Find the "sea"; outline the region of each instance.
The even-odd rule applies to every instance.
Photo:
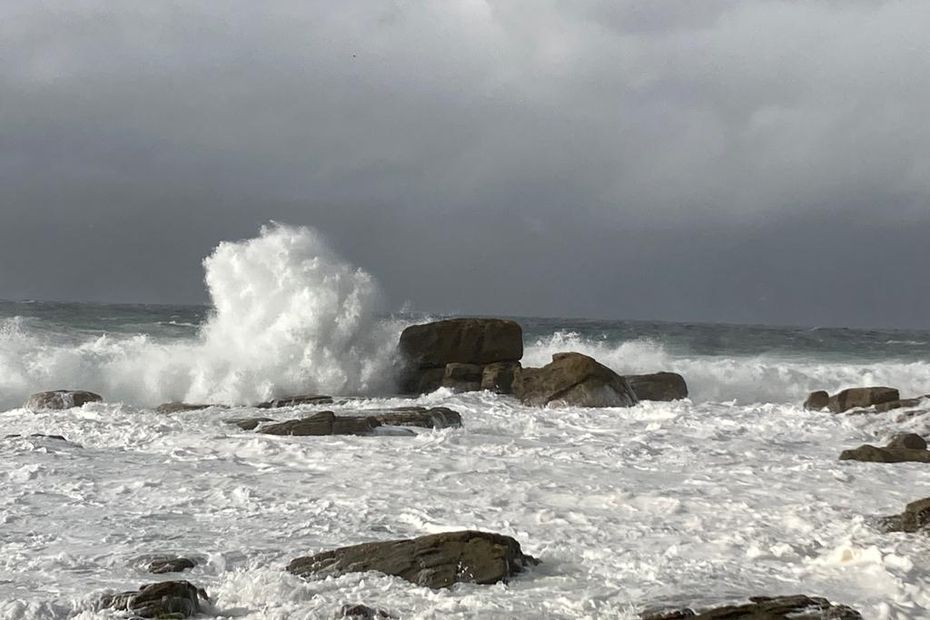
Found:
[[[885,464],[838,461],[840,451],[908,431],[930,436],[930,413],[916,408],[873,414],[839,415],[802,409],[808,392],[871,385],[896,386],[904,398],[930,393],[930,333],[924,331],[514,317],[524,329],[524,366],[541,366],[562,350],[586,353],[621,374],[673,371],[686,377],[689,399],[606,409],[524,407],[511,396],[441,390],[412,399],[395,394],[396,342],[403,327],[441,316],[384,310],[384,293],[369,273],[344,261],[315,230],[272,223],[252,239],[221,243],[204,262],[208,306],[115,305],[37,301],[0,301],[0,619],[117,618],[120,613],[97,608],[101,594],[134,589],[156,579],[183,578],[206,590],[211,600],[201,617],[255,619],[333,618],[343,604],[363,603],[402,618],[637,618],[644,609],[687,606],[699,609],[762,595],[809,594],[854,607],[868,620],[930,618],[930,536],[882,532],[877,520],[930,493],[930,466],[917,463]],[[289,560],[338,546],[474,528],[510,535],[542,563],[502,585],[461,584],[438,592],[373,572],[303,581],[283,570]],[[347,414],[406,405],[446,406],[462,413],[463,428],[418,431],[415,436],[278,437],[240,430],[225,420],[262,414],[282,421],[325,409]],[[87,389],[105,398],[72,410],[36,412],[22,408],[30,393],[52,389]],[[334,395],[338,404],[255,410],[256,402],[305,392]],[[148,557],[176,553],[198,561],[184,576],[146,574]],[[154,407],[170,400],[216,404],[202,410],[161,415]]]

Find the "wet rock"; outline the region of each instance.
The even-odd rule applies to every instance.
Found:
[[[353,604],[355,605],[346,604],[338,611],[334,617],[335,620],[345,619],[350,620],[386,620],[395,619],[396,617],[383,610],[373,608],[360,604]]]
[[[804,409],[809,410],[819,411],[827,408],[830,398],[829,394],[824,390],[818,390],[810,393],[803,405]]]
[[[372,417],[336,416],[333,412],[324,411],[305,418],[292,420],[263,426],[257,430],[261,433],[275,435],[312,436],[337,435],[369,435],[382,424]]]
[[[900,531],[901,532],[913,533],[925,529],[930,523],[930,498],[924,498],[907,504],[903,513],[888,517],[882,518],[882,526],[885,531],[892,532]]]
[[[341,548],[293,560],[287,567],[288,571],[303,578],[333,576],[349,573],[374,571],[399,577],[415,584],[436,589],[448,587],[459,582],[489,584],[507,581],[530,565],[536,565],[538,561],[523,553],[518,542],[510,537],[492,533],[473,531],[460,531],[423,536],[419,538],[368,543]]]
[[[485,366],[482,371],[480,389],[489,391],[500,394],[511,394],[515,373],[521,366],[520,362],[496,362]]]
[[[27,437],[34,438],[44,438],[63,441],[67,442],[67,440],[64,436],[60,435],[52,435],[40,433],[32,433]],[[18,434],[9,434],[4,437],[7,438],[22,438],[22,435]]]
[[[636,375],[628,375],[624,377],[639,400],[660,401],[670,401],[688,398],[688,390],[686,382],[680,374],[669,372],[659,372],[650,374]]]
[[[871,408],[876,412],[884,412],[901,408],[915,407],[920,405],[925,397],[921,397],[919,398],[903,399],[891,401],[875,405]]]
[[[146,571],[153,574],[161,574],[181,572],[196,567],[196,562],[188,558],[177,556],[158,556],[150,559],[146,567]]]
[[[146,618],[177,619],[190,617],[202,611],[201,601],[210,602],[206,592],[186,581],[168,581],[143,585],[137,592],[126,592],[102,597],[99,605],[103,608],[130,612],[138,617]]]
[[[380,412],[359,412],[366,413],[368,417],[378,421],[381,425],[394,426],[408,426],[439,429],[462,426],[461,415],[456,411],[443,407],[426,408],[418,407],[412,407]]]
[[[834,604],[824,598],[800,595],[771,597],[751,597],[748,604],[722,606],[702,611],[695,611],[689,608],[683,609],[644,612],[641,616],[642,620],[680,620],[686,618],[697,620],[862,620],[861,614],[848,606]]]
[[[881,404],[900,400],[898,389],[886,387],[863,387],[846,389],[830,397],[827,406],[831,412],[839,413],[858,408],[866,408]]]
[[[161,404],[155,408],[155,413],[165,414],[169,414],[206,409],[212,407],[225,407],[221,405],[211,404],[195,404],[180,402],[171,402]]]
[[[89,402],[102,402],[103,398],[99,395],[93,392],[78,390],[55,390],[32,394],[24,404],[24,408],[34,410],[58,410],[69,409],[75,407],[80,407]]]
[[[441,385],[459,392],[475,391],[480,390],[483,371],[483,367],[479,364],[455,363],[446,364]]]
[[[588,407],[628,407],[637,403],[638,399],[627,381],[609,368],[600,364],[590,357],[579,353],[558,353],[553,355],[551,363],[541,368],[522,368],[516,374],[514,385],[514,393],[524,404],[536,406],[554,405]]]
[[[892,463],[909,462],[919,462],[930,463],[930,451],[923,449],[898,448],[878,447],[866,444],[854,449],[844,450],[838,460],[852,460],[868,462]]]
[[[231,424],[239,427],[240,429],[248,431],[253,430],[258,427],[262,423],[275,421],[271,418],[263,417],[249,417],[245,418],[237,418],[224,420],[225,423]]]
[[[928,446],[926,440],[919,435],[912,433],[901,433],[894,436],[887,445],[886,448],[891,449],[897,449],[901,448],[919,450],[926,450]]]
[[[324,395],[313,395],[307,394],[303,395],[288,396],[260,403],[255,407],[261,409],[265,409],[287,407],[302,405],[310,405],[333,404],[332,397]]]

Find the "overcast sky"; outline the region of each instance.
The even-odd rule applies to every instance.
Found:
[[[0,3],[0,297],[177,303],[206,301],[201,262],[219,240],[253,236],[267,219],[318,227],[341,253],[379,278],[391,306],[443,312],[838,325],[930,327],[930,1],[722,1],[443,0],[435,2],[307,1],[139,2],[37,1]]]

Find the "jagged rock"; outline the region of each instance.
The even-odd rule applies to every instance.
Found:
[[[132,612],[136,617],[167,619],[171,620],[190,617],[202,611],[201,601],[210,602],[207,594],[202,588],[198,588],[187,581],[168,581],[143,585],[137,592],[126,592],[102,597],[100,604],[101,608]]]
[[[446,365],[441,385],[459,392],[476,391],[480,389],[483,369],[482,365],[453,362]]]
[[[180,572],[196,567],[196,562],[188,558],[177,556],[158,556],[150,558],[145,569],[148,572],[154,574],[162,574]]]
[[[512,320],[494,319],[458,318],[411,326],[404,329],[400,337],[399,348],[401,353],[418,368],[443,368],[450,363],[463,363],[484,365],[504,361],[520,361],[523,353],[523,339],[521,326]]]
[[[926,528],[930,523],[930,498],[924,498],[907,504],[903,514],[886,517],[882,520],[883,529],[889,532],[893,532],[897,531],[911,533],[919,531]]]
[[[179,402],[171,402],[161,404],[155,409],[155,413],[168,414],[206,409],[212,407],[224,407],[223,405],[209,404],[195,404]]]
[[[33,433],[27,436],[33,438],[44,438],[57,440],[64,441],[68,441],[65,437],[61,435],[52,435],[40,433]],[[4,437],[7,438],[20,438],[23,436],[19,434],[9,434]]]
[[[592,358],[579,353],[558,353],[553,355],[551,363],[541,368],[522,368],[516,374],[513,388],[516,396],[525,404],[537,406],[554,405],[588,407],[628,407],[637,403],[638,399],[627,381],[613,371],[597,362]]]
[[[226,423],[238,426],[240,429],[248,431],[253,430],[258,427],[262,423],[275,421],[271,418],[263,417],[248,417],[246,418],[240,418],[224,420]]]
[[[69,409],[75,407],[80,407],[89,402],[102,402],[103,398],[98,394],[92,392],[79,390],[55,390],[32,394],[24,404],[24,408],[34,410],[58,410]]]
[[[926,450],[928,445],[925,439],[919,435],[912,433],[902,433],[894,436],[887,445],[886,448],[891,449],[897,449],[902,448],[920,450]]]
[[[489,391],[500,394],[509,394],[513,391],[512,387],[515,373],[521,366],[520,362],[495,362],[484,367],[482,371],[480,389]]]
[[[411,407],[381,412],[360,412],[386,426],[410,426],[437,429],[462,426],[461,414],[445,407],[424,408],[420,407]]]
[[[827,408],[830,398],[829,394],[824,390],[818,390],[810,393],[803,405],[804,409],[809,410],[819,411]]]
[[[686,618],[697,620],[862,620],[861,614],[848,606],[833,604],[827,599],[802,595],[771,597],[750,597],[750,603],[738,605],[726,605],[698,612],[691,609],[681,609],[644,612],[641,616],[642,620],[680,620]]]
[[[537,560],[523,553],[518,542],[510,537],[492,533],[473,531],[460,531],[429,535],[411,539],[369,543],[340,548],[310,556],[297,558],[289,563],[287,571],[301,577],[340,575],[348,573],[374,571],[399,577],[415,584],[436,589],[448,587],[458,582],[490,584],[508,580],[528,566],[538,564]]]
[[[276,435],[311,436],[334,435],[371,435],[375,429],[381,425],[376,419],[369,417],[345,416],[335,416],[334,412],[324,411],[305,418],[292,420],[263,426],[257,430],[261,433]]]
[[[335,620],[339,620],[343,619],[350,620],[389,620],[397,618],[384,610],[372,608],[361,604],[353,604],[355,605],[346,604],[338,611],[334,617]]]
[[[650,374],[636,375],[628,375],[624,377],[639,400],[660,401],[670,401],[688,398],[688,390],[686,382],[680,374],[669,372],[659,372]]]
[[[917,449],[878,447],[866,444],[854,449],[844,450],[838,460],[852,460],[868,462],[892,463],[909,462],[921,462],[930,463],[930,451],[923,449]]]
[[[302,405],[310,405],[333,404],[332,397],[324,395],[308,395],[298,395],[279,398],[257,404],[255,408],[264,409],[287,407]]]
[[[839,413],[858,408],[865,408],[884,403],[901,400],[897,389],[886,387],[864,387],[846,389],[830,397],[827,406],[832,413]]]

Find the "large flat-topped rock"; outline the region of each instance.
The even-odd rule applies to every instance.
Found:
[[[409,362],[417,368],[443,368],[450,363],[458,363],[484,365],[496,362],[519,361],[523,354],[523,338],[521,326],[512,320],[476,318],[456,318],[407,327],[400,336],[399,349]]]
[[[86,403],[95,402],[100,402],[103,400],[100,395],[92,392],[81,390],[55,390],[32,394],[24,404],[24,408],[34,410],[60,410],[81,407]]]

